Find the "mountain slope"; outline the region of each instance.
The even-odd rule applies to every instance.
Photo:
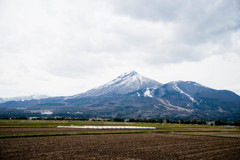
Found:
[[[230,91],[215,90],[204,86],[199,84],[195,82],[187,81],[186,82],[182,81],[178,81],[176,82],[172,82],[165,84],[162,88],[168,93],[163,94],[162,97],[168,100],[173,104],[179,104],[182,106],[195,107],[195,109],[204,110],[208,109],[211,105],[212,109],[217,109],[223,107],[227,110],[230,111],[239,110],[240,98],[238,95]]]
[[[173,118],[196,119],[217,119],[236,120],[240,114],[240,97],[236,94],[230,91],[224,90],[215,90],[191,81],[174,81],[166,84],[162,84],[158,82],[142,76],[133,71],[121,75],[115,79],[99,87],[95,88],[83,93],[67,97],[54,97],[45,99],[9,102],[0,104],[0,116],[22,115],[27,116],[39,116],[44,111],[49,111],[53,112],[53,116],[65,116],[88,117],[105,117],[142,118]]]
[[[162,84],[158,82],[142,76],[137,73],[138,72],[133,71],[131,72],[127,72],[121,75],[115,79],[103,85],[96,88],[90,90],[84,93],[80,94],[70,97],[68,98],[75,98],[91,96],[96,96],[107,95],[126,94],[140,89],[147,88],[157,88],[162,86]]]

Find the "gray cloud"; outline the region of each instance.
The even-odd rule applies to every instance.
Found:
[[[180,13],[184,8],[187,4],[186,1],[181,1],[177,0],[173,2],[169,1],[159,0],[153,0],[150,2],[146,0],[131,0],[124,3],[120,0],[116,2],[114,2],[114,4],[115,8],[118,13],[133,17],[134,18],[140,19],[157,22],[158,21],[173,21],[177,19],[181,16]]]
[[[156,24],[160,23],[165,24],[171,24],[176,27],[172,30],[174,30],[174,37],[170,41],[171,46],[176,49],[171,49],[168,53],[171,56],[175,57],[175,55],[181,54],[182,47],[184,49],[184,53],[190,55],[185,57],[181,60],[198,60],[191,55],[194,49],[195,48],[199,48],[202,46],[210,45],[211,42],[211,47],[206,49],[216,48],[218,46],[222,46],[220,51],[215,50],[204,56],[200,56],[196,55],[200,60],[206,56],[209,56],[216,53],[222,53],[223,55],[222,48],[228,48],[229,50],[229,45],[231,45],[231,37],[239,30],[240,24],[240,10],[239,6],[240,2],[236,0],[234,1],[229,1],[225,0],[221,1],[191,1],[187,0],[175,1],[168,1],[156,0],[151,2],[144,0],[131,0],[126,3],[122,3],[119,0],[118,3],[115,7],[117,13],[135,19],[151,22]],[[157,42],[157,39],[161,39],[161,37],[151,39],[155,42]],[[157,46],[162,45],[161,41],[160,43],[153,45]],[[160,29],[155,32],[160,32],[163,30]],[[166,41],[164,41],[164,46],[166,46]],[[160,48],[158,54],[161,52]],[[175,50],[178,52],[173,52]],[[199,52],[198,54],[203,54]]]
[[[0,87],[5,88],[3,92],[8,92],[7,86],[13,85],[11,89],[11,94],[16,87],[19,92],[23,90],[23,85],[28,84],[29,90],[23,93],[30,93],[34,92],[34,87],[39,86],[48,86],[47,87],[62,85],[69,80],[72,84],[64,84],[63,91],[76,85],[80,88],[87,89],[86,81],[92,81],[88,78],[99,79],[100,83],[113,78],[112,75],[117,75],[127,70],[140,69],[145,73],[156,68],[160,70],[169,65],[179,65],[183,63],[192,62],[199,63],[215,55],[230,57],[234,55],[240,56],[240,28],[240,2],[236,0],[229,1],[225,0],[203,1],[178,0],[174,1],[156,0],[151,1],[143,0],[114,1],[108,0],[100,1],[96,0],[90,1],[68,1],[62,0],[56,1],[52,0],[46,1],[37,0],[9,1],[0,1]],[[37,88],[45,93],[44,87]],[[102,73],[109,73],[108,76],[102,75]],[[96,81],[92,82],[97,85]]]

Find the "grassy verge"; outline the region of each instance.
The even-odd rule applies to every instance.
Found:
[[[213,132],[238,132],[240,131],[232,130],[176,130],[173,132],[210,132],[208,133]]]
[[[199,125],[179,124],[165,124],[163,125],[159,123],[133,123],[115,122],[111,122],[91,121],[80,121],[62,120],[0,120],[0,128],[24,128],[22,127],[28,128],[32,127],[33,128],[41,128],[39,127],[46,128],[60,126],[68,126],[72,125],[77,126],[89,126],[94,125],[103,126],[101,125],[110,126],[120,125],[123,126],[138,126],[147,127],[166,128],[180,128],[184,129],[193,128],[207,128],[216,129],[225,128],[223,127],[215,126]]]
[[[184,131],[186,130],[181,131],[165,130],[138,130],[136,131],[108,131],[90,132],[83,132],[65,133],[40,133],[22,134],[14,134],[4,135],[0,135],[0,139],[5,138],[13,138],[28,137],[53,136],[61,136],[78,135],[93,135],[110,134],[134,134],[151,133],[161,133],[179,135],[196,136],[216,137],[226,137],[224,136],[206,135],[198,134],[194,134],[194,132],[227,132],[225,131],[218,130],[210,131]],[[189,133],[184,133],[186,132],[188,132]],[[232,132],[234,131],[229,131]],[[183,133],[181,133],[182,131]],[[232,138],[234,138],[233,136]]]
[[[56,128],[56,126],[46,125],[13,125],[9,126],[5,125],[7,126],[0,126],[0,128]]]
[[[31,120],[0,120],[0,126],[4,127],[5,126],[25,126],[36,127],[40,126],[42,127],[46,127],[50,126],[51,127],[55,127],[61,125],[75,125],[79,126],[86,125],[104,125],[104,122],[99,122],[81,121],[77,121],[59,120]]]
[[[77,135],[93,135],[110,134],[133,134],[150,133],[174,133],[174,131],[168,130],[157,131],[153,130],[139,130],[137,131],[109,131],[93,132],[83,132],[67,133],[39,133],[23,134],[14,134],[4,135],[0,135],[0,139],[5,138],[13,138],[28,137],[32,137],[49,136],[60,136]]]
[[[4,135],[0,135],[0,138],[14,138],[27,137],[31,137],[48,136],[60,136],[77,135],[92,135],[109,134],[131,134],[136,133],[134,134],[139,133],[150,133],[153,131],[145,130],[143,131],[112,131],[96,132],[84,132],[68,133],[39,133],[23,134],[16,134]]]

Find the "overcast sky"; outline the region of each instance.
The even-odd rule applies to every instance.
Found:
[[[53,96],[70,95],[80,93],[103,84],[130,70],[136,70],[139,74],[163,83],[178,80],[190,80],[215,89],[228,89],[240,94],[240,0],[173,0],[100,0],[26,0],[0,0],[0,97],[11,97],[35,94],[41,94]]]

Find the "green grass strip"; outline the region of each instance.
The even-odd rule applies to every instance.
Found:
[[[150,132],[152,133],[174,133],[176,131],[170,130],[159,130],[155,131]]]
[[[133,134],[150,133],[174,133],[174,131],[170,130],[154,131],[156,130],[139,130],[137,131],[108,131],[92,132],[83,132],[67,133],[39,133],[23,134],[14,134],[4,135],[0,135],[0,139],[5,138],[13,138],[28,137],[32,137],[49,136],[61,136],[78,135],[94,135],[111,134]]]
[[[174,132],[233,132],[233,131],[219,130],[177,130]]]
[[[56,126],[46,125],[41,125],[37,126],[0,126],[0,128],[56,128]]]
[[[32,137],[49,136],[60,136],[77,135],[93,135],[110,134],[131,134],[136,133],[134,134],[139,133],[150,133],[153,131],[107,131],[103,132],[84,132],[68,133],[40,133],[24,134],[16,134],[4,135],[0,135],[0,139],[3,138],[13,138],[28,137]]]
[[[195,134],[178,134],[181,132],[185,132],[187,131],[182,131],[164,130],[140,130],[136,131],[109,131],[91,132],[83,132],[65,133],[40,133],[22,134],[14,134],[4,135],[0,135],[0,139],[7,138],[13,138],[30,137],[35,137],[52,136],[62,136],[79,135],[95,135],[112,134],[134,134],[151,133],[161,133],[170,134],[181,135],[196,136],[200,136],[217,137],[222,137],[220,136],[203,135]],[[189,131],[189,133],[191,133],[198,132],[200,131]],[[202,132],[204,132],[203,130]],[[208,130],[207,132],[209,132]]]

